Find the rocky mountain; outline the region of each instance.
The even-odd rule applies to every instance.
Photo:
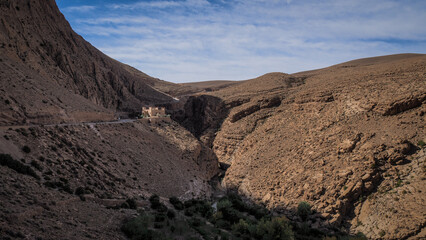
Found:
[[[172,97],[154,88],[156,86],[166,86],[168,90],[179,87],[175,84],[162,81],[151,77],[110,58],[95,48],[72,30],[69,24],[58,9],[54,0],[42,1],[33,1],[29,0],[19,1],[1,0],[0,5],[0,68],[2,79],[0,87],[2,94],[1,112],[3,123],[24,122],[31,122],[36,123],[52,121],[73,121],[104,119],[108,116],[112,119],[112,112],[116,110],[127,111],[138,111],[142,105],[162,103],[171,101]]]
[[[233,189],[252,200],[293,217],[299,201],[308,201],[318,213],[309,222],[319,229],[328,226],[345,227],[354,232],[360,231],[374,239],[419,239],[425,236],[426,213],[425,150],[426,132],[425,128],[426,74],[426,56],[418,54],[403,54],[357,60],[318,70],[294,74],[272,73],[210,93],[199,96],[187,103],[191,106],[201,106],[198,112],[189,114],[181,121],[202,124],[201,133],[195,131],[206,144],[211,146],[221,163],[229,166],[222,184],[229,189]],[[216,108],[222,109],[222,113],[212,110]],[[201,123],[198,118],[206,120]]]
[[[125,239],[125,235],[119,230],[124,220],[137,211],[127,209],[132,206],[144,207],[153,193],[165,197],[176,196],[183,200],[193,198],[207,198],[213,193],[209,181],[218,171],[218,163],[211,149],[207,148],[187,130],[169,119],[109,122],[116,117],[117,113],[139,111],[142,106],[166,103],[174,101],[171,96],[159,90],[171,91],[182,87],[149,76],[110,58],[99,51],[74,32],[58,9],[54,0],[39,1],[29,0],[18,1],[0,0],[0,178],[2,183],[0,189],[0,239]]]
[[[326,234],[341,231],[362,232],[370,239],[426,239],[425,148],[426,54],[402,54],[355,60],[322,69],[293,74],[269,73],[254,79],[239,82],[215,81],[202,83],[174,84],[154,78],[110,58],[99,51],[74,32],[58,9],[54,0],[0,0],[0,180],[0,236],[5,239],[126,239],[120,228],[124,220],[138,213],[130,207],[148,207],[148,196],[158,193],[164,203],[167,197],[176,196],[183,200],[193,198],[209,198],[214,194],[211,181],[219,172],[219,164],[223,172],[222,189],[238,192],[246,201],[263,205],[277,213],[284,214],[296,223],[305,224]],[[133,120],[110,122],[118,112],[132,112],[147,104],[167,106],[173,118]],[[302,200],[308,202],[314,211],[304,223],[295,209]]]

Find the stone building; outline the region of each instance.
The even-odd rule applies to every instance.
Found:
[[[142,117],[165,117],[166,115],[166,111],[164,107],[142,107]]]

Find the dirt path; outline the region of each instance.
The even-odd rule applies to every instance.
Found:
[[[0,126],[0,130],[3,130],[11,128],[13,129],[22,128],[41,127],[55,127],[74,126],[79,126],[85,125],[92,126],[99,125],[112,124],[131,123],[137,121],[137,119],[123,119],[114,121],[96,122],[91,122],[71,123],[51,124],[44,125],[40,124],[40,125],[35,124],[23,125],[14,125],[4,126]]]

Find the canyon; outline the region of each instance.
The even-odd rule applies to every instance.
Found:
[[[0,151],[1,157],[0,176],[2,183],[0,190],[0,235],[6,239],[126,239],[119,227],[124,220],[136,214],[136,210],[116,207],[133,198],[139,208],[148,207],[148,198],[157,193],[163,202],[174,196],[180,199],[213,199],[218,189],[237,193],[248,202],[264,206],[276,214],[284,215],[292,221],[302,222],[296,213],[298,204],[303,201],[310,203],[314,212],[306,221],[311,227],[326,232],[343,231],[352,234],[361,232],[370,239],[422,239],[426,237],[426,177],[425,148],[426,54],[399,54],[355,60],[322,69],[292,74],[270,73],[246,81],[215,81],[200,83],[175,84],[152,77],[106,56],[73,31],[53,0],[42,1],[26,0],[18,1],[0,0]],[[141,111],[142,106],[165,106],[171,118],[116,121],[119,116],[133,116]]]

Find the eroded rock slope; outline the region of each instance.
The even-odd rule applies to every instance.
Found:
[[[175,122],[169,121],[153,123],[146,121],[139,121],[133,123],[34,127],[30,128],[0,129],[0,154],[10,154],[12,158],[33,170],[35,175],[22,174],[16,171],[10,163],[0,167],[2,186],[0,190],[0,235],[12,237],[16,234],[26,236],[30,239],[40,237],[44,239],[84,239],[88,238],[107,239],[124,238],[119,229],[122,220],[131,213],[106,208],[120,205],[127,199],[134,199],[138,202],[145,202],[153,193],[165,197],[177,196],[182,199],[201,198],[208,198],[212,192],[208,182],[217,172],[217,160],[209,149],[205,147],[187,131]],[[5,162],[1,158],[1,166]]]
[[[1,81],[0,85],[1,99],[0,103],[1,115],[1,124],[22,123],[28,122],[42,123],[49,119],[53,122],[66,121],[83,121],[104,119],[113,117],[111,110],[132,111],[138,111],[143,104],[155,104],[171,101],[172,97],[157,90],[152,86],[158,86],[164,89],[172,89],[180,86],[153,78],[110,58],[95,48],[72,30],[69,24],[58,9],[54,0],[39,1],[29,0],[16,1],[8,0],[0,0],[0,67]]]
[[[212,146],[221,163],[231,164],[222,183],[228,188],[233,189],[255,201],[277,210],[283,211],[292,216],[299,201],[308,201],[318,213],[311,220],[314,227],[331,226],[346,226],[355,232],[362,231],[370,238],[401,239],[423,235],[426,221],[425,156],[422,142],[426,140],[425,122],[426,80],[426,55],[402,54],[353,61],[319,70],[289,75],[275,72],[209,94],[220,99],[229,112],[216,134]]]

